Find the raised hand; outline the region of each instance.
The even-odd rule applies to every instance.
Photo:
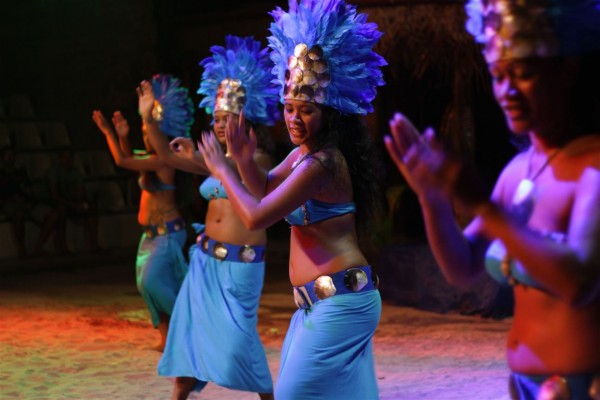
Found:
[[[445,155],[435,141],[435,132],[429,128],[423,136],[403,114],[396,113],[389,123],[391,135],[384,137],[386,148],[392,159],[411,187],[418,195],[422,195],[431,190],[437,190],[444,189],[439,185],[443,179],[439,179],[439,170],[445,159]]]
[[[112,122],[117,134],[120,138],[126,138],[129,134],[129,129],[130,129],[127,121],[123,116],[120,111],[117,111],[113,113]]]
[[[97,110],[94,110],[92,116],[93,120],[104,135],[110,134],[112,131],[112,127],[109,123],[105,118],[101,111]]]
[[[471,167],[457,158],[445,152],[441,147],[436,139],[434,130],[428,127],[422,136],[408,119],[400,113],[396,113],[389,123],[391,135],[383,138],[388,152],[396,165],[414,191],[421,197],[437,192],[441,192],[456,199],[465,207],[475,207],[488,199],[483,186]]]
[[[152,120],[152,111],[154,104],[155,99],[154,96],[151,83],[145,80],[140,83],[140,85],[136,89],[138,96],[138,110],[142,118],[146,122]]]
[[[239,163],[248,162],[252,160],[257,147],[257,139],[254,131],[251,127],[249,135],[246,135],[245,124],[245,116],[243,110],[241,110],[239,118],[239,124],[235,123],[234,118],[229,118],[227,122],[225,131],[227,147],[228,152],[235,161]]]
[[[229,163],[214,133],[203,132],[201,141],[197,141],[198,150],[202,156],[205,164],[213,176],[220,180],[222,180],[223,173],[230,167]]]

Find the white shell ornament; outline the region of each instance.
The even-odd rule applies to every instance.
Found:
[[[317,298],[321,300],[325,299],[334,295],[337,291],[331,277],[326,275],[318,277],[315,281],[314,288],[314,292]]]

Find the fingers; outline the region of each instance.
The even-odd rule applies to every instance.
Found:
[[[214,148],[213,142],[215,136],[212,132],[208,132],[204,131],[201,136],[201,140],[197,142],[198,149],[206,160],[210,160],[214,153],[215,153]]]
[[[257,139],[256,134],[253,127],[251,127],[249,133],[249,142],[254,145],[257,143]]]
[[[148,95],[153,96],[152,86],[150,82],[144,79],[136,89],[136,93],[138,94],[138,97],[143,97],[141,96]]]
[[[245,132],[245,114],[243,110],[243,108],[240,113],[239,120],[238,129],[240,130],[237,132]]]
[[[113,114],[113,120],[117,121],[118,122],[127,122],[126,120],[120,111],[115,111]]]
[[[395,141],[393,140],[391,136],[387,135],[385,136],[384,137],[384,143],[387,150],[395,164],[400,168],[401,168],[403,163],[402,156],[403,158],[402,153],[398,148]]]
[[[211,132],[207,134],[203,138],[206,149],[207,148],[211,155],[216,156],[222,155],[223,153],[221,146],[218,141],[215,134]]]
[[[197,148],[200,153],[205,161],[209,158],[208,157],[206,153],[204,145],[203,146],[204,137],[206,133],[204,132],[203,132],[200,139],[196,141]]]
[[[213,154],[217,154],[221,152],[221,148],[216,138],[216,136],[212,131],[211,133],[207,135],[207,142],[210,147],[210,149]]]
[[[98,125],[101,125],[104,121],[105,120],[103,115],[101,111],[97,110],[94,110],[92,116],[93,121]]]
[[[389,122],[391,136],[391,140],[393,140],[398,151],[403,155],[414,142],[418,141],[419,134],[410,121],[400,113],[395,113],[393,117]]]
[[[392,152],[395,156],[394,162],[403,162],[403,157],[410,147],[413,140],[411,137],[412,133],[410,129],[413,124],[408,123],[406,118],[400,113],[395,113],[393,117],[389,122],[390,132],[388,139],[389,144],[391,145],[388,150]]]
[[[233,120],[233,114],[230,114],[228,118],[227,117],[227,122],[225,127],[226,131],[233,132],[234,128],[235,128],[235,124]]]
[[[225,138],[226,146],[227,149],[232,149],[233,147],[233,139],[232,132],[228,130],[226,130]]]
[[[437,141],[434,129],[430,127],[428,127],[425,131],[423,135],[424,141],[433,149],[437,150],[441,150],[441,147],[438,141]]]

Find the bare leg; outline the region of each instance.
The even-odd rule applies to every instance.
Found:
[[[164,351],[168,331],[169,323],[169,316],[165,315],[166,314],[161,314],[160,317],[160,321],[158,325],[158,330],[160,334],[160,342],[155,348],[156,350],[161,352]]]
[[[196,379],[192,377],[176,377],[175,384],[173,393],[172,400],[186,400],[192,390],[192,389],[196,382]]]
[[[258,393],[261,400],[274,400],[274,397],[272,393]]]

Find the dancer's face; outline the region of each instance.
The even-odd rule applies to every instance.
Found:
[[[505,115],[508,126],[514,133],[526,133],[532,131],[551,131],[558,118],[562,118],[567,110],[570,99],[569,91],[574,82],[573,69],[568,63],[561,59],[532,59],[502,60],[489,64],[489,70],[492,77],[493,88],[496,99]]]
[[[226,144],[225,128],[226,129],[227,122],[230,118],[234,118],[237,123],[240,115],[225,111],[216,111],[214,114],[214,122],[213,129],[216,136],[220,144]]]
[[[321,129],[323,120],[322,109],[317,105],[313,103],[297,100],[285,100],[284,109],[284,115],[285,121],[292,143],[297,146],[304,144],[309,144],[313,142],[315,137]]]

